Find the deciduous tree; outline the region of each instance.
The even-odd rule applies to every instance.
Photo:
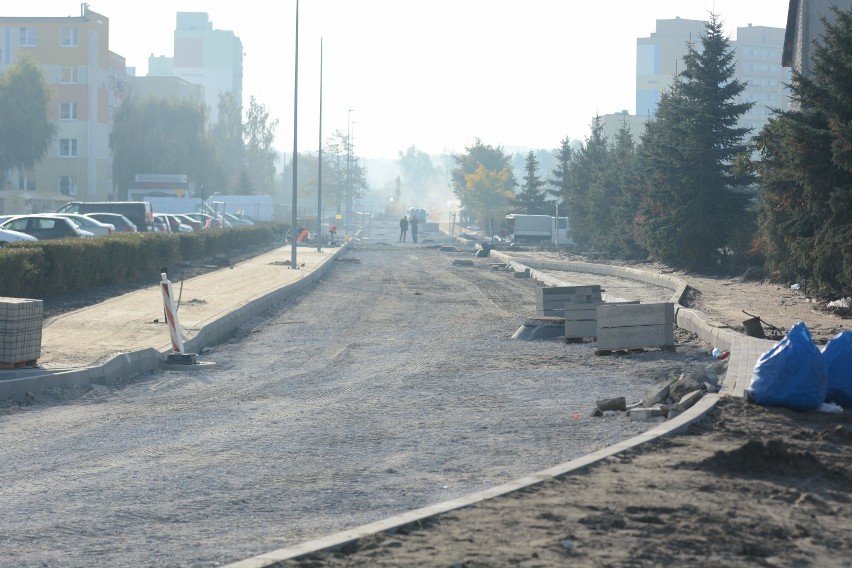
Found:
[[[57,127],[50,119],[51,90],[44,78],[42,70],[28,57],[22,55],[0,78],[0,183],[3,179],[3,173],[10,169],[17,169],[23,172],[28,172],[45,156],[57,131]]]

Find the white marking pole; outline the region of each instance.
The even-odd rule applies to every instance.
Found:
[[[173,351],[179,354],[184,353],[183,340],[180,331],[180,326],[177,311],[173,299],[173,294],[172,283],[169,281],[166,273],[161,273],[161,286],[166,313],[166,317],[168,321]]]

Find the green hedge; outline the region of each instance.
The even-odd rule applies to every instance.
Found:
[[[102,238],[80,239],[66,239],[11,243],[0,249],[0,296],[35,298],[85,289],[100,285],[136,280],[145,276],[158,275],[161,266],[172,266],[181,261],[198,261],[250,247],[270,244],[287,228],[277,225],[255,225],[257,226],[207,230],[191,233],[125,233]]]

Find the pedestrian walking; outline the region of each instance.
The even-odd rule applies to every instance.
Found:
[[[412,216],[410,220],[410,225],[413,244],[418,242],[418,227],[419,223],[417,217]]]
[[[404,215],[399,223],[400,229],[400,233],[399,242],[405,242],[409,224],[408,220]]]

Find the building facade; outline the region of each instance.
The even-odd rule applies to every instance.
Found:
[[[40,67],[53,93],[49,116],[58,127],[58,132],[43,160],[36,165],[33,172],[3,172],[4,184],[2,210],[9,212],[54,211],[57,204],[72,200],[106,200],[113,196],[110,139],[115,111],[129,92],[125,58],[109,51],[109,19],[92,11],[83,3],[80,17],[10,18],[0,17],[0,73],[4,73],[24,52]]]
[[[636,71],[636,115],[626,115],[626,111],[603,116],[605,133],[611,140],[626,119],[630,125],[634,140],[638,142],[647,120],[654,115],[662,92],[671,87],[678,73],[683,70],[683,57],[687,54],[689,44],[701,50],[701,38],[706,28],[706,21],[677,19],[656,21],[657,30],[648,37],[637,39]],[[750,25],[737,28],[737,37],[730,43],[735,53],[736,64],[734,77],[746,85],[737,102],[753,102],[752,108],[740,118],[739,125],[751,129],[753,135],[757,135],[776,109],[785,110],[790,108],[789,92],[786,86],[790,81],[790,71],[781,66],[781,53],[784,45],[785,33],[784,29]]]
[[[689,41],[700,48],[700,36],[705,32],[706,21],[676,18],[656,21],[656,31],[646,38],[637,38],[636,73],[636,114],[648,116],[655,114],[661,93],[672,85],[677,74],[683,70],[683,58],[687,54]]]
[[[791,75],[790,70],[782,67],[781,58],[785,33],[783,29],[763,26],[754,26],[750,24],[746,27],[738,27],[736,39],[733,43],[736,53],[736,79],[747,86],[739,97],[739,102],[753,102],[752,108],[740,118],[739,125],[751,129],[755,135],[767,124],[770,117],[777,110],[790,110],[789,89],[785,86],[790,83]]]
[[[788,15],[783,47],[782,65],[803,74],[807,75],[812,64],[813,48],[813,42],[820,41],[824,32],[823,18],[831,23],[836,19],[832,8],[842,11],[852,10],[852,0],[789,0]]]
[[[195,12],[178,12],[176,18],[176,28],[174,34],[174,58],[172,64],[172,74],[189,82],[202,85],[204,89],[205,102],[209,108],[209,120],[211,124],[217,121],[219,94],[228,92],[233,93],[236,101],[242,103],[243,59],[243,47],[240,39],[231,31],[213,29],[207,13]]]

